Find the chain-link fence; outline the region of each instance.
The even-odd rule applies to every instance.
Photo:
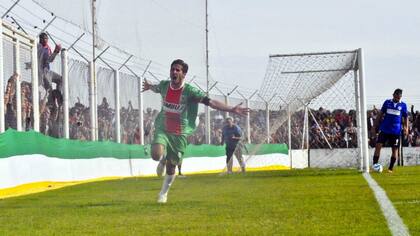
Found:
[[[115,75],[114,71],[106,68],[98,68],[97,77],[97,97],[98,131],[98,141],[116,141],[116,103]]]
[[[142,139],[141,140],[140,123],[140,105],[139,107],[140,86],[139,79],[135,76],[124,73],[120,73],[120,105],[121,137],[121,142],[128,144],[140,144]]]
[[[69,135],[71,139],[88,140],[92,140],[91,133],[92,135],[91,128],[92,128],[91,121],[91,114],[89,100],[89,90],[90,82],[89,65],[85,62],[77,60],[69,59],[69,70],[68,74],[69,86]]]
[[[21,111],[22,117],[21,121],[22,123],[22,130],[27,131],[33,129],[33,120],[34,115],[33,111],[32,84],[32,61],[31,48],[24,45],[20,45],[20,51],[19,60],[21,76],[20,75],[21,82],[20,80],[21,92],[21,107],[22,113]]]
[[[14,43],[11,38],[5,36],[2,38],[3,48],[3,75],[4,95],[5,127],[6,131],[8,128],[17,129],[17,115],[16,92],[16,83],[17,75],[15,72],[15,66],[14,64],[15,60],[15,56]]]

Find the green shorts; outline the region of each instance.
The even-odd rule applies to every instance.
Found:
[[[187,137],[184,135],[179,135],[169,134],[165,132],[156,130],[152,144],[161,144],[165,147],[166,155],[167,160],[171,161],[173,165],[179,165],[182,161],[182,157],[187,147],[188,142],[187,141]]]

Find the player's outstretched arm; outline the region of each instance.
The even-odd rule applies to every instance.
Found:
[[[225,105],[224,103],[217,100],[213,100],[211,98],[208,105],[212,108],[215,109],[222,111],[225,111],[230,112],[235,114],[244,116],[245,115],[248,113],[249,113],[250,109],[249,108],[241,107],[242,103],[239,104],[233,107],[231,106]]]

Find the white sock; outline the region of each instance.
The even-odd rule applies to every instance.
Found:
[[[173,175],[165,175],[163,182],[162,188],[160,192],[161,195],[169,193],[168,192],[170,187],[174,181],[176,176],[175,174]]]

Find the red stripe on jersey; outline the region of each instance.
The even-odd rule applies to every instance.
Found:
[[[181,134],[181,114],[166,111],[165,114],[165,123],[166,131],[170,133],[177,134]],[[169,103],[176,104],[180,104],[180,101],[183,90],[183,88],[175,90],[170,87],[172,86],[169,86],[165,97],[165,101]]]

